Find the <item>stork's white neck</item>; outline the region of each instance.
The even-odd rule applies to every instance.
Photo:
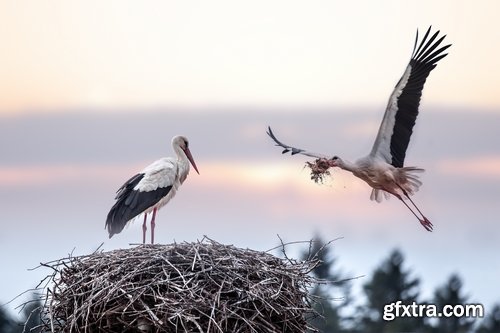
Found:
[[[181,160],[188,161],[187,157],[184,151],[179,145],[173,144],[172,146],[177,156],[178,161],[183,161]]]
[[[178,166],[178,171],[180,182],[183,183],[187,176],[189,172],[190,168],[190,163],[183,149],[178,145],[173,144],[173,148],[177,156]]]
[[[342,169],[348,171],[352,172],[356,170],[357,168],[356,164],[347,160],[344,160],[340,158],[338,158],[337,162],[337,166]]]

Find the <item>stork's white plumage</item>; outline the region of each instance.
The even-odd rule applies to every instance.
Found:
[[[391,95],[373,147],[369,154],[353,163],[335,156],[314,153],[287,145],[279,141],[269,127],[268,134],[278,146],[284,147],[283,153],[291,152],[292,155],[299,154],[317,158],[330,167],[338,167],[351,172],[366,182],[373,188],[370,198],[378,202],[392,194],[402,201],[405,205],[417,218],[427,231],[432,231],[433,225],[421,212],[409,196],[417,192],[421,184],[417,174],[425,170],[415,167],[404,167],[404,160],[409,142],[418,113],[418,109],[422,92],[426,79],[431,71],[436,67],[438,61],[447,55],[444,51],[452,45],[446,45],[437,49],[445,37],[444,35],[438,39],[439,31],[430,36],[431,27],[429,27],[421,42],[418,44],[418,31],[410,61]],[[404,200],[408,199],[416,211]]]
[[[199,172],[190,152],[187,138],[183,136],[177,136],[172,139],[172,146],[178,158],[167,157],[157,160],[132,177],[119,188],[115,198],[116,202],[111,209],[108,214],[105,226],[109,233],[110,238],[115,234],[120,233],[128,222],[143,213],[144,214],[143,231],[143,243],[145,243],[146,231],[147,214],[152,211],[151,226],[151,243],[154,244],[154,237],[155,219],[157,210],[164,206],[176,193],[181,184],[185,181],[190,169],[190,162],[198,174]]]

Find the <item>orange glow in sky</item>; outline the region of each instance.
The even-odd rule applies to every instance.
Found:
[[[447,41],[453,44],[449,55],[431,76],[424,94],[427,103],[447,106],[458,105],[492,108],[500,107],[500,96],[497,91],[500,68],[497,63],[500,44],[500,27],[496,15],[500,10],[500,2],[483,1],[480,6],[466,1],[448,0],[437,3],[429,0],[416,3],[392,1],[376,2],[344,2],[322,1],[311,3],[292,1],[265,1],[239,2],[218,0],[193,4],[177,1],[151,1],[146,4],[127,0],[102,2],[89,0],[77,2],[57,1],[32,2],[4,1],[0,4],[0,50],[2,57],[0,64],[0,112],[53,111],[87,107],[116,108],[153,107],[169,105],[203,106],[210,105],[302,105],[313,106],[336,105],[384,105],[392,88],[402,73],[410,55],[416,27],[425,30],[430,23],[448,35]],[[381,16],[394,18],[385,23],[378,20]],[[406,19],[397,19],[404,10]]]

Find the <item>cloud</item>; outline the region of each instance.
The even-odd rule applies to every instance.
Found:
[[[137,169],[137,166],[114,166],[92,165],[69,165],[60,164],[56,165],[52,165],[12,167],[0,167],[0,186],[7,188],[45,187],[48,186],[76,184],[91,179],[97,183],[110,178],[117,174],[123,173],[127,170],[132,170]]]
[[[437,164],[438,171],[448,175],[460,176],[462,178],[472,178],[493,179],[500,180],[500,155],[487,155],[485,156],[471,156],[460,159],[456,158],[450,158],[439,161]]]
[[[360,205],[370,205],[369,196],[370,190],[368,186],[348,173],[340,170],[331,170],[332,176],[325,179],[325,184],[316,184],[310,180],[309,172],[298,161],[282,161],[271,163],[267,161],[248,162],[244,161],[210,161],[200,160],[198,164],[201,174],[191,173],[181,191],[188,192],[188,197],[175,204],[183,206],[195,203],[198,209],[210,211],[218,207],[226,211],[244,211],[246,207],[255,207],[262,215],[266,212],[282,221],[295,217],[312,218],[322,220],[332,212],[337,216],[351,217],[370,215],[369,211],[356,209]],[[107,192],[110,199],[105,202],[112,202],[114,191],[133,174],[141,170],[146,165],[134,163],[126,165],[59,165],[23,167],[0,167],[0,187],[5,191],[43,193],[41,200],[57,200],[57,206],[81,197],[86,202],[90,197],[103,198]],[[38,200],[39,205],[48,211],[57,209],[49,202],[43,204]],[[383,214],[384,208],[371,211]]]
[[[247,3],[228,1],[213,1],[196,5],[180,2],[155,2],[154,6],[123,0],[118,8],[111,3],[96,1],[73,3],[59,2],[57,12],[41,4],[1,3],[0,19],[9,29],[0,30],[2,53],[0,84],[2,95],[0,111],[25,112],[30,109],[81,107],[144,107],[158,105],[321,105],[368,105],[385,102],[408,60],[411,50],[415,30],[430,13],[453,45],[448,56],[427,84],[434,86],[423,93],[431,103],[448,103],[490,106],[500,106],[496,90],[498,74],[497,58],[498,46],[489,40],[497,40],[498,23],[494,17],[463,27],[454,23],[483,17],[498,12],[498,3],[490,2],[480,7],[469,4],[455,7],[453,0],[443,2],[442,7],[455,10],[435,10],[434,2],[427,1],[418,5],[406,3],[394,7],[388,0],[384,6],[365,2],[361,11],[358,4],[327,2],[318,3],[313,6],[298,2],[282,1],[254,1]],[[393,17],[390,24],[379,24],[380,17]],[[477,62],[477,50],[482,50],[481,62]],[[400,17],[401,12],[407,13],[403,21]]]

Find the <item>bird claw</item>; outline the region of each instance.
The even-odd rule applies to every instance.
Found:
[[[421,220],[420,221],[420,222],[425,229],[430,232],[434,231],[433,230],[433,224],[424,216],[422,217],[425,219]]]

